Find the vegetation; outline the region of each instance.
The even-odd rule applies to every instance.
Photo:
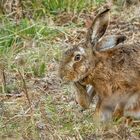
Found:
[[[0,135],[0,139],[5,140],[9,139],[10,140],[14,139],[19,140],[23,139],[26,140],[60,140],[64,139],[68,140],[73,139],[81,140],[102,138],[103,139],[126,139],[132,135],[140,136],[139,127],[130,128],[120,125],[119,122],[114,122],[114,124],[109,126],[101,126],[94,115],[94,103],[89,110],[82,112],[74,100],[74,90],[72,85],[62,84],[57,73],[58,65],[61,55],[62,50],[67,48],[68,45],[76,44],[85,34],[85,27],[86,29],[85,20],[89,15],[105,4],[105,0],[40,0],[36,1],[32,0],[28,1],[29,0],[12,0],[6,1],[2,0],[0,4],[0,60]],[[116,16],[116,10],[111,12]],[[120,133],[121,130],[125,130],[123,134]]]

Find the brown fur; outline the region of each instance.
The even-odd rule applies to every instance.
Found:
[[[96,55],[96,57],[97,61],[93,62],[95,63],[95,67],[92,69],[90,74],[86,79],[87,83],[85,84],[92,84],[96,90],[96,91],[100,93],[100,95],[105,96],[111,95],[113,93],[117,90],[119,90],[126,91],[131,89],[135,90],[140,89],[140,46],[131,45],[129,46],[126,45],[126,46],[121,45],[119,48],[113,49]]]
[[[76,94],[76,101],[83,109],[87,109],[89,107],[90,103],[91,102],[94,95],[96,94],[94,90],[90,93],[87,92],[86,87],[86,86],[81,85],[80,82],[75,82],[74,85],[77,91]]]
[[[60,65],[60,74],[61,78],[68,81],[72,81],[79,82],[83,85],[87,85],[89,84],[93,86],[96,92],[99,96],[101,100],[98,106],[99,109],[101,109],[102,113],[105,114],[105,110],[106,102],[110,102],[114,101],[113,95],[117,95],[117,100],[115,104],[111,113],[115,111],[115,107],[120,104],[119,98],[123,97],[123,95],[130,95],[127,93],[134,94],[140,94],[140,44],[120,44],[116,46],[112,46],[112,41],[100,38],[104,35],[106,29],[109,22],[109,10],[107,9],[98,15],[93,22],[92,26],[89,30],[87,36],[87,41],[74,47],[66,52]],[[99,44],[108,44],[109,49],[101,50],[96,48],[100,48]],[[135,110],[134,103],[132,103],[130,111]],[[77,54],[80,54],[80,59],[75,61]],[[130,104],[126,101],[125,97],[123,102],[125,106],[125,104]],[[135,98],[136,102],[140,98],[138,95],[138,99]],[[108,119],[106,114],[104,120]],[[104,41],[110,41],[111,43],[107,43]],[[82,97],[81,100],[87,99]],[[140,106],[137,105],[137,108],[140,108]],[[124,109],[126,107],[120,106]],[[127,111],[130,109],[127,107]],[[129,96],[126,98],[129,99]],[[87,95],[86,91],[84,91]],[[100,47],[102,48],[105,46]]]

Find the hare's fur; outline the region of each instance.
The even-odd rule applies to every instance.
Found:
[[[79,44],[75,47],[66,51],[63,57],[62,61],[60,65],[60,75],[62,79],[69,81],[74,81],[77,88],[77,83],[84,87],[89,84],[93,86],[95,91],[99,96],[101,101],[98,106],[98,108],[103,116],[103,120],[110,119],[110,115],[105,115],[108,111],[112,118],[113,113],[115,110],[116,106],[119,106],[123,113],[121,114],[126,116],[129,114],[133,117],[140,118],[140,103],[140,44],[118,44],[125,40],[124,36],[112,36],[105,38],[101,38],[104,34],[108,25],[109,21],[109,8],[98,14],[94,20],[92,25],[87,34],[86,42]],[[84,106],[88,107],[91,100],[89,95],[83,90],[85,92],[79,92],[77,93],[79,100],[79,104],[82,104],[80,100],[84,100],[85,104],[80,106]],[[130,100],[133,99],[133,102]],[[120,102],[120,98],[122,99]],[[112,105],[110,104],[112,101]],[[134,112],[137,111],[137,113]]]

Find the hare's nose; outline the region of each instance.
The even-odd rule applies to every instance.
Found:
[[[64,77],[62,77],[61,80],[61,84],[68,84],[70,82]]]
[[[70,81],[68,77],[67,76],[63,76],[61,79],[63,84],[68,84]]]
[[[61,80],[62,83],[66,80],[64,75],[60,73],[59,76]]]
[[[59,78],[60,82],[62,85],[67,84],[69,83],[67,79],[64,79],[66,78],[62,76],[62,77]]]
[[[64,83],[67,83],[68,80],[67,77],[64,76],[62,80],[63,80]]]

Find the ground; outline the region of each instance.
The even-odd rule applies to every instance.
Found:
[[[98,122],[98,118],[94,114],[95,104],[94,100],[90,108],[82,112],[80,107],[75,102],[74,92],[76,92],[71,83],[67,84],[64,84],[59,77],[58,72],[59,62],[63,51],[73,44],[77,44],[85,36],[88,25],[88,17],[92,18],[96,15],[99,8],[92,8],[88,11],[83,11],[78,14],[68,13],[64,12],[52,17],[48,16],[38,20],[31,19],[33,20],[22,19],[17,23],[6,17],[2,17],[2,22],[0,23],[1,35],[0,39],[1,53],[1,69],[0,106],[0,139],[3,140],[74,140],[121,140],[140,140],[140,131],[139,122],[135,122],[135,126],[125,126],[122,120],[106,125],[104,125]],[[118,9],[113,5],[111,13],[111,20],[110,25],[106,34],[123,34],[127,36],[127,40],[124,42],[131,43],[140,43],[139,39],[140,37],[140,8],[135,6],[127,9],[122,8]],[[3,46],[11,46],[4,49],[2,49]]]

